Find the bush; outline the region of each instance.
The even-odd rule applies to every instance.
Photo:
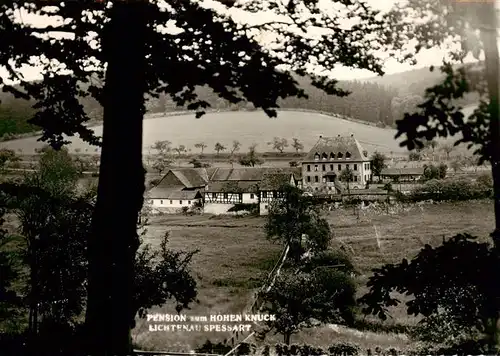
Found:
[[[194,350],[197,353],[220,354],[225,354],[233,348],[225,343],[220,342],[216,344],[211,342],[210,340],[207,340],[202,346]]]
[[[230,212],[234,212],[247,211],[252,214],[258,214],[259,212],[259,207],[257,203],[237,203],[227,211]]]
[[[343,343],[338,343],[331,345],[328,349],[329,352],[331,356],[345,356],[349,355],[351,356],[358,355],[361,348],[357,345],[346,342],[341,342]]]
[[[426,182],[424,185],[413,190],[408,197],[408,200],[415,202],[418,201],[430,200],[439,201],[463,201],[477,199],[492,198],[492,188],[488,188],[481,184],[464,179],[443,181],[434,179]]]

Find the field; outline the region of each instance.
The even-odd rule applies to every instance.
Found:
[[[206,315],[216,313],[238,313],[249,303],[252,291],[262,280],[278,258],[280,248],[266,241],[262,227],[265,221],[264,217],[250,217],[238,218],[226,217],[210,218],[206,216],[158,216],[152,220],[144,243],[158,244],[160,238],[166,231],[170,231],[170,247],[174,249],[190,250],[199,249],[193,260],[193,271],[199,282],[199,302],[186,315]],[[334,235],[333,247],[344,245],[351,255],[359,271],[360,295],[367,290],[363,286],[372,269],[386,263],[398,262],[405,257],[412,257],[426,244],[434,245],[459,232],[468,232],[486,238],[493,228],[493,206],[487,202],[468,202],[456,204],[432,204],[396,209],[388,213],[376,208],[363,210],[357,219],[352,210],[333,210],[327,213]],[[403,350],[413,343],[406,335],[368,332],[331,326],[322,328],[310,329],[292,337],[292,343],[306,342],[324,347],[334,342],[345,341],[354,342],[365,348],[379,346],[384,348],[395,347]],[[147,322],[140,319],[134,332],[134,342],[143,349],[188,351],[202,344],[208,339],[212,341],[222,341],[229,336],[222,333],[182,333],[149,332]],[[391,324],[410,325],[415,323],[416,319],[407,316],[404,309],[400,307],[392,310]],[[173,305],[169,305],[155,310],[165,313],[174,313]],[[282,341],[279,335],[269,340]]]
[[[252,112],[231,112],[209,113],[197,120],[193,114],[189,114],[151,118],[144,121],[144,144],[145,152],[157,140],[170,140],[174,146],[183,144],[194,153],[199,151],[193,147],[196,143],[201,141],[205,142],[208,146],[205,152],[213,152],[213,148],[216,142],[220,142],[226,146],[230,146],[233,140],[239,140],[242,145],[241,151],[246,151],[249,146],[254,143],[258,144],[257,150],[261,152],[271,149],[266,144],[275,137],[284,137],[291,141],[293,137],[300,138],[306,152],[314,145],[320,135],[329,136],[354,134],[367,151],[372,152],[376,150],[387,152],[407,152],[394,140],[395,130],[380,128],[369,125],[312,112],[286,111],[279,112],[277,119],[270,119],[261,111]],[[30,137],[11,141],[1,142],[0,147],[13,149],[29,155],[44,144],[37,141],[37,137]],[[95,148],[88,145],[77,138],[71,138],[72,143],[69,148],[73,153],[76,148],[83,152],[95,152]],[[102,135],[102,126],[97,126],[93,128],[98,135]]]

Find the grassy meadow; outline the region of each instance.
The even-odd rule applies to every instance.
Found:
[[[163,215],[151,219],[144,242],[157,246],[164,232],[170,231],[170,248],[185,250],[201,250],[193,259],[192,270],[199,284],[199,303],[183,313],[189,315],[207,315],[217,313],[231,314],[241,312],[251,301],[253,288],[258,287],[279,257],[280,247],[265,240],[263,228],[265,217],[220,217]],[[384,209],[372,208],[364,210],[357,217],[351,209],[327,211],[334,236],[332,248],[343,246],[351,254],[359,273],[359,296],[366,291],[364,285],[373,268],[383,264],[399,262],[403,258],[411,258],[426,244],[435,245],[459,232],[469,232],[486,239],[494,226],[492,205],[488,202],[467,202],[452,204],[431,204],[409,207],[393,207],[388,213]],[[393,347],[403,350],[409,348],[414,342],[405,335],[386,332],[361,331],[332,325],[306,330],[292,337],[292,343],[304,342],[325,347],[333,342],[348,341],[373,350],[377,346],[385,349]],[[149,332],[146,320],[139,320],[133,332],[135,343],[142,349],[178,351],[188,351],[201,345],[208,339],[214,342],[221,341],[231,336],[225,333],[181,332]],[[407,316],[404,307],[399,306],[391,311],[392,319],[382,325],[414,325],[417,319]],[[152,312],[175,313],[173,305],[166,305]],[[269,341],[282,341],[281,335],[270,336]],[[375,318],[366,319],[378,322]]]
[[[197,142],[205,142],[208,146],[204,152],[209,153],[214,152],[213,148],[216,142],[220,142],[226,146],[230,146],[233,140],[239,140],[242,145],[241,151],[246,151],[249,146],[254,143],[258,144],[257,150],[261,152],[272,148],[266,144],[275,137],[284,137],[291,141],[293,137],[299,138],[307,151],[314,145],[320,135],[329,136],[353,134],[369,152],[376,150],[387,152],[405,152],[394,139],[396,131],[392,129],[379,128],[375,126],[347,120],[334,116],[311,112],[289,111],[280,111],[277,118],[270,119],[263,111],[243,112],[230,112],[208,113],[200,119],[196,119],[194,113],[189,114],[158,117],[152,117],[144,121],[144,146],[145,154],[154,142],[160,140],[168,140],[172,142],[173,146],[184,145],[194,153],[199,151],[193,147]],[[10,141],[1,142],[0,147],[21,151],[25,154],[31,154],[38,148],[42,147],[43,143],[37,141],[37,137],[28,137]],[[84,153],[100,152],[96,148],[86,144],[77,137],[69,138],[72,143],[69,147],[71,152],[80,151]],[[102,134],[102,126],[92,127],[98,136]],[[294,151],[290,146],[287,151]]]

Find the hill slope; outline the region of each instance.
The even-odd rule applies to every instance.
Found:
[[[402,117],[403,112],[412,112],[422,99],[425,89],[438,83],[443,76],[439,71],[430,72],[428,68],[424,68],[396,74],[356,81],[339,81],[339,87],[350,91],[351,95],[342,98],[328,95],[312,86],[309,80],[304,78],[298,78],[299,85],[310,95],[308,99],[287,98],[279,101],[280,107],[290,109],[304,109],[315,110],[348,116],[358,120],[374,123],[381,127],[393,126],[395,121]],[[27,102],[21,99],[15,99],[8,94],[0,93],[0,137],[7,134],[17,134],[34,131],[38,128],[27,123],[28,119],[33,115],[34,111]],[[219,110],[247,111],[254,109],[251,104],[244,102],[232,104],[221,99],[209,88],[200,86],[197,90],[200,99],[209,102],[212,108]],[[182,110],[167,96],[161,95],[159,99],[148,98],[147,109],[149,113],[164,113]],[[94,120],[102,119],[102,107],[92,98],[81,98],[81,102],[89,116]],[[460,100],[457,104],[466,105],[476,103],[478,98],[474,94]]]

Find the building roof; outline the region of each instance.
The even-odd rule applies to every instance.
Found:
[[[263,177],[263,179],[259,185],[260,190],[268,191],[272,191],[277,190],[286,184],[289,184],[292,177],[292,173],[276,173],[274,174],[268,174]]]
[[[287,173],[294,174],[295,179],[300,179],[302,171],[300,167],[286,168],[268,168],[252,167],[250,168],[217,168],[214,173],[210,177],[210,181],[261,181],[265,175],[269,174],[282,173]]]
[[[172,169],[171,172],[183,183],[186,188],[194,188],[201,187],[205,186],[208,181],[208,174],[205,168],[179,168],[177,169]]]
[[[162,199],[169,200],[167,199],[180,200],[188,200],[197,198],[197,194],[201,198],[200,190],[183,190],[178,187],[171,188],[165,187],[158,187],[158,186],[151,189],[148,193],[148,198],[153,199]]]
[[[399,176],[410,175],[414,175],[418,176],[419,175],[423,175],[424,171],[424,167],[418,167],[414,168],[383,168],[380,175],[384,176]]]
[[[216,182],[211,182],[205,187],[205,192],[210,193],[217,193],[221,192],[232,193],[254,193],[258,192],[258,181],[214,181]]]
[[[369,160],[367,152],[362,147],[359,142],[355,139],[353,135],[347,137],[338,135],[337,137],[322,137],[321,135],[317,142],[309,152],[304,160],[306,162],[315,160],[316,153],[320,156],[320,161],[325,154],[328,160],[342,161],[346,161],[346,154],[350,154],[349,161],[365,161]],[[338,157],[341,152],[342,158]]]

